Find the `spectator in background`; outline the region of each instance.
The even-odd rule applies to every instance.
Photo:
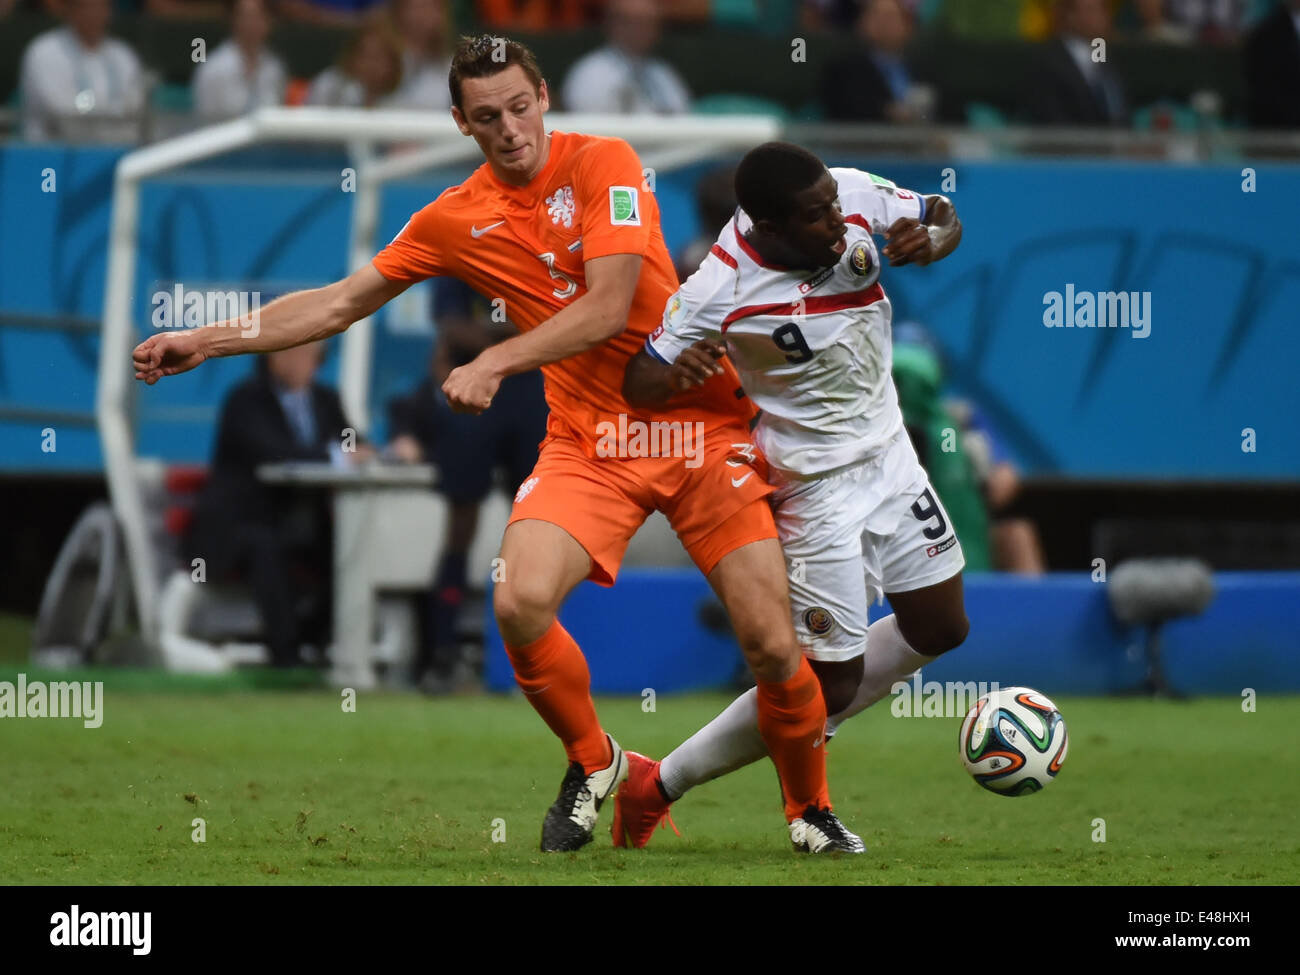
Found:
[[[371,22],[350,38],[337,64],[323,72],[314,79],[307,93],[306,104],[339,107],[392,107],[401,80],[402,72],[402,46],[388,20],[381,18]]]
[[[193,19],[214,20],[224,18],[227,14],[227,5],[220,0],[143,0],[143,12],[155,17],[174,20]]]
[[[343,28],[358,27],[375,8],[382,6],[385,0],[277,0],[277,13],[286,20],[319,26]]]
[[[1284,0],[1250,31],[1243,46],[1246,87],[1247,118],[1251,126],[1261,128],[1300,128],[1300,0]]]
[[[945,404],[940,397],[943,382],[942,359],[927,331],[915,322],[900,322],[893,331],[893,376],[905,427],[937,493],[941,494],[971,571],[999,570],[1037,576],[1046,569],[1036,524],[1015,512],[1014,505],[1020,489],[1017,469],[1004,454],[992,430],[973,405],[963,400]]]
[[[1237,41],[1243,29],[1252,0],[1134,0],[1134,10],[1144,39],[1167,43],[1233,43]]]
[[[911,16],[900,0],[865,0],[854,29],[862,44],[860,51],[829,64],[822,78],[822,100],[826,119],[835,121],[894,122],[902,123],[924,121],[933,113],[934,90],[916,83],[905,62],[904,53],[913,31]]]
[[[141,64],[129,45],[107,35],[112,13],[111,0],[65,0],[63,10],[64,25],[36,36],[24,52],[20,70],[20,91],[24,138],[35,141],[133,142],[139,140],[145,93]]]
[[[1058,34],[1044,45],[1024,85],[1024,95],[1027,114],[1031,121],[1039,124],[1095,126],[1125,124],[1128,114],[1120,82],[1108,62],[1093,60],[1093,41],[1107,36],[1112,28],[1108,0],[1058,0],[1055,9]]]
[[[831,30],[838,31],[852,29],[858,22],[869,0],[803,0],[801,7],[801,20],[806,30]],[[934,17],[943,6],[943,0],[900,0],[900,5],[914,23]]]
[[[734,188],[735,166],[725,166],[709,171],[701,177],[695,188],[696,213],[700,223],[700,234],[681,250],[674,263],[675,269],[680,281],[684,281],[697,270],[710,251],[723,227],[730,221],[737,207]]]
[[[394,105],[411,109],[447,110],[451,104],[448,83],[451,31],[444,0],[394,0],[391,10],[394,26],[403,46],[401,82],[392,99]]]
[[[445,546],[428,602],[415,679],[424,690],[436,692],[458,690],[478,679],[462,655],[456,625],[467,585],[467,559],[477,530],[480,505],[493,488],[499,471],[502,487],[512,496],[536,464],[538,447],[546,434],[548,411],[539,370],[505,378],[490,407],[479,416],[452,412],[440,387],[452,369],[470,362],[484,349],[517,333],[511,324],[495,320],[493,306],[462,282],[447,277],[434,280],[433,309],[438,337],[430,374],[410,396],[395,399],[389,403],[390,439],[387,454],[409,462],[429,461],[439,468],[438,490],[445,495],[449,505]]]
[[[938,16],[944,30],[956,38],[994,40],[1046,40],[1050,35],[1050,7],[1052,0],[978,0],[974,2],[953,2],[945,2]]]
[[[572,66],[561,88],[565,110],[581,112],[667,115],[690,111],[691,95],[673,66],[650,56],[660,37],[660,12],[657,0],[610,0],[605,19],[607,45],[585,56]]]
[[[272,26],[266,0],[230,0],[231,36],[214,50],[196,67],[191,83],[196,116],[207,123],[239,116],[262,106],[283,104],[288,77],[283,62],[266,45]]]
[[[487,27],[528,32],[541,32],[555,30],[570,30],[594,23],[604,0],[476,0],[474,6],[479,20]]]
[[[298,665],[303,642],[324,648],[330,631],[333,552],[330,501],[327,494],[272,487],[259,480],[256,469],[265,464],[292,461],[320,461],[342,466],[374,457],[373,448],[361,441],[351,453],[344,450],[345,437],[350,431],[337,391],[314,380],[325,353],[325,343],[318,342],[259,356],[252,376],[229,391],[222,407],[210,477],[198,501],[192,527],[183,549],[187,562],[203,557],[210,581],[237,579],[247,582],[261,615],[264,636],[274,666]]]

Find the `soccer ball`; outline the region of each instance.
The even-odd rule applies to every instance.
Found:
[[[998,689],[980,698],[964,718],[960,730],[959,747],[962,763],[975,780],[986,789],[1003,795],[1016,796],[1039,791],[1054,779],[1062,766],[1067,752],[1067,731],[1064,719],[1052,701],[1037,691],[1024,686]]]

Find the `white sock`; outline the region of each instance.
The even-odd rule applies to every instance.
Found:
[[[752,688],[735,700],[721,713],[663,759],[660,765],[660,779],[667,794],[675,800],[691,788],[766,757],[768,752],[758,726],[757,688]]]
[[[752,688],[735,700],[721,713],[662,760],[660,767],[660,780],[669,797],[675,800],[690,789],[766,757],[768,753],[758,727],[757,688]],[[920,654],[911,648],[900,632],[894,615],[890,614],[869,626],[863,678],[853,700],[847,708],[827,720],[827,735],[834,734],[840,723],[885,697],[893,685],[937,658]]]
[[[896,682],[908,679],[915,671],[938,658],[920,654],[907,643],[900,631],[894,613],[874,622],[868,629],[863,678],[852,702],[841,712],[828,717],[827,735],[834,734],[840,724],[885,697]]]

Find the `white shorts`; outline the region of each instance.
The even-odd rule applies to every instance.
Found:
[[[813,479],[794,479],[774,470],[771,482],[777,487],[772,499],[777,528],[787,562],[795,630],[806,655],[814,660],[841,661],[861,655],[866,648],[869,606],[888,593],[911,591],[933,585],[959,574],[966,562],[946,511],[929,483],[906,433],[901,431],[894,441],[869,461]]]

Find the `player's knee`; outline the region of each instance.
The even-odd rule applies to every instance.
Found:
[[[557,606],[553,594],[549,588],[535,581],[512,580],[499,583],[493,590],[493,606],[495,616],[503,637],[509,643],[518,644],[530,642],[541,637],[554,619]]]
[[[969,632],[969,621],[964,611],[936,616],[928,621],[915,633],[903,633],[910,646],[919,653],[928,656],[937,656],[956,648],[963,643]]]
[[[768,681],[777,681],[786,679],[797,669],[800,656],[800,651],[792,633],[781,632],[779,628],[747,628],[745,632],[738,633],[739,641],[749,667],[757,679]]]

